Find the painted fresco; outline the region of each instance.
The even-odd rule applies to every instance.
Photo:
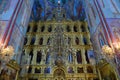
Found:
[[[107,21],[109,25],[112,29],[114,35],[116,39],[116,42],[120,42],[120,19],[107,19]],[[118,65],[117,64],[118,68],[117,66],[118,70],[120,76],[120,52],[116,50],[116,56],[117,54],[116,58],[117,60],[116,61]]]
[[[11,35],[9,44],[13,46],[15,50],[15,54],[18,50],[19,43],[18,45],[19,42],[20,44],[21,34],[19,28],[15,25],[14,29],[12,33],[12,37]]]
[[[25,0],[27,4],[30,8],[31,10],[34,2],[34,0]]]
[[[106,44],[108,44],[105,34],[103,28],[101,24],[99,24],[95,32],[91,38],[92,40],[91,39],[93,46],[94,44],[93,48],[94,48],[95,55],[97,58],[98,59],[102,57],[100,53],[102,52],[102,46]]]
[[[10,4],[10,0],[0,0],[0,14],[2,14],[9,9]]]
[[[105,18],[120,18],[120,13],[119,15],[120,11],[119,0],[97,0],[99,3],[102,10],[104,14]]]
[[[0,6],[0,20],[9,20],[12,15],[18,1],[19,0],[0,0],[0,4],[3,4],[1,5]]]
[[[117,42],[120,42],[120,19],[107,19],[107,21],[110,27],[111,27],[115,37]]]
[[[89,26],[91,35],[92,37],[97,28],[100,23],[100,19],[98,14],[97,9],[94,3],[94,0],[90,0],[88,1],[84,0],[85,6],[85,11],[87,12],[86,17],[87,15],[87,19]]]
[[[54,13],[52,11],[57,8],[58,8],[58,0],[37,0],[33,3],[35,3],[33,6],[31,17],[31,21],[34,20],[36,21],[41,20],[51,20]],[[67,19],[78,20],[84,20],[85,18],[85,13],[82,3],[82,1],[76,0],[60,0],[60,5],[59,6],[63,9],[64,9],[66,13],[65,14]]]
[[[16,24],[12,33],[12,35],[9,42],[9,45],[12,45],[14,48],[15,54],[13,58],[18,61],[18,64],[19,62],[20,58],[19,60],[22,49],[24,39],[23,35],[20,30],[18,26]]]
[[[25,3],[23,3],[17,18],[16,23],[18,27],[21,27],[19,28],[23,35],[24,33],[25,35],[26,30],[26,26],[29,24],[27,24],[29,20],[30,12],[30,11]]]
[[[3,35],[6,28],[8,24],[8,21],[0,21],[0,40],[2,38],[2,34]]]

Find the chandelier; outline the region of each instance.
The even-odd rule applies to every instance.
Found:
[[[0,44],[0,73],[2,69],[5,68],[6,64],[10,61],[14,53],[14,48],[11,46],[7,46],[6,48],[2,45],[4,44]]]
[[[117,69],[119,65],[120,61],[118,60],[116,55],[117,53],[116,49],[117,50],[120,50],[120,43],[116,44],[117,45],[113,44],[114,45],[113,48],[107,45],[102,46],[102,48],[103,54],[101,54],[105,57],[105,61],[106,59],[108,63],[114,68],[118,75],[119,78],[119,71]]]

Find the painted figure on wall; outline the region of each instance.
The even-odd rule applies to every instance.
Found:
[[[116,41],[120,41],[120,19],[109,19],[108,22],[109,23],[111,28],[113,32],[114,37],[115,35]]]
[[[120,28],[117,28],[117,27],[113,29],[113,32],[115,36],[117,42],[120,42]]]
[[[9,22],[4,21],[0,21],[0,40],[2,36],[3,35],[5,30],[8,23]]]
[[[9,8],[10,4],[10,0],[0,0],[0,14],[2,14],[2,13],[7,11]]]

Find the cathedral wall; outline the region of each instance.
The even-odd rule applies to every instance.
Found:
[[[94,4],[94,0],[89,0],[91,1],[84,1],[85,5],[84,8],[85,6],[86,16],[88,22],[89,28],[91,35],[92,36],[96,30],[98,26],[100,23],[100,19],[99,15],[97,11],[96,5]]]
[[[91,38],[91,40],[94,46],[94,48],[93,46],[94,50],[95,54],[97,60],[98,58],[98,62],[102,57],[102,52],[101,54],[102,50],[102,46],[109,43],[107,41],[106,35],[102,26],[102,24],[99,24],[94,34]]]
[[[89,28],[90,30],[91,36],[95,35],[96,31],[100,31],[98,30],[97,30],[99,26],[99,24],[101,24],[101,28],[103,28],[104,33],[106,37],[107,42],[110,44],[112,41],[113,43],[117,40],[116,39],[115,35],[112,29],[112,27],[113,26],[109,25],[111,20],[113,20],[113,22],[115,25],[114,21],[117,21],[119,24],[119,14],[120,16],[119,11],[118,7],[119,9],[119,7],[116,1],[114,0],[115,1],[111,0],[107,1],[101,0],[97,1],[99,0],[94,1],[96,0],[93,0],[89,1],[85,1],[86,9],[86,13],[88,21]]]
[[[5,1],[7,0],[3,0],[1,1],[0,2],[0,42],[6,46],[8,45],[12,45],[14,48],[16,54],[19,53],[20,55],[20,51],[23,49],[21,49],[26,31],[30,16],[32,8],[32,7],[34,0],[11,0]]]
[[[16,13],[16,18],[13,26],[14,26],[11,37],[10,38],[9,44],[13,46],[14,46],[16,55],[14,58],[18,60],[21,60],[19,59],[20,57],[20,56],[22,49],[23,44],[26,31],[30,16],[32,8],[33,2],[33,0],[28,1],[30,0],[23,0],[23,1],[19,9],[17,15]]]
[[[119,39],[119,35],[120,37],[119,33],[120,33],[119,29],[120,17],[120,6],[117,4],[120,3],[120,1],[116,0],[93,0],[86,2],[87,8],[86,6],[87,17],[88,21],[91,34],[92,37],[93,35],[92,40],[93,40],[92,42],[94,46],[92,46],[96,49],[94,49],[96,53],[96,57],[98,58],[98,63],[99,61],[99,59],[103,57],[99,55],[102,55],[102,46],[107,45],[109,45],[113,50],[115,54],[116,52],[117,60],[116,58],[117,62],[117,66],[119,65],[120,57],[118,54],[119,51],[116,51],[116,48],[117,50],[119,44],[118,44],[120,40]],[[91,7],[89,6],[94,6],[94,11],[92,11]],[[95,14],[97,17],[99,18],[93,19],[93,18]],[[95,13],[94,12],[95,10],[97,12]],[[94,28],[92,27],[95,26]],[[100,35],[98,34],[101,33]],[[90,18],[89,16],[90,14]],[[102,37],[103,35],[103,39]],[[115,48],[115,52],[114,50]],[[94,37],[95,36],[97,37]]]
[[[99,0],[99,4],[103,12],[105,17],[108,18],[116,18],[114,17],[120,18],[120,13],[119,15],[120,11],[120,7],[118,3],[120,3],[120,0],[119,2],[115,0]]]
[[[9,1],[11,0],[5,1],[7,0],[2,0],[0,3],[0,38],[1,42],[4,42],[3,39],[5,36],[6,33],[7,35],[7,29],[9,29],[9,26],[8,28],[10,21],[10,20],[12,16],[12,15],[14,12],[14,10],[17,4],[18,0],[12,1],[14,0]]]

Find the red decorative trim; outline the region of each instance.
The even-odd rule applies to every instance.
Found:
[[[103,0],[102,1],[103,8],[105,8],[105,5]]]
[[[111,2],[113,6],[117,13],[119,13],[119,11],[116,6],[114,2],[112,1],[114,0],[111,0]]]
[[[115,39],[114,34],[112,30],[112,29],[108,24],[103,13],[99,3],[98,4],[100,8],[101,14],[102,12],[103,19],[107,28],[107,29],[109,33],[108,36],[109,34],[112,41],[112,43],[116,42],[116,37]],[[98,2],[98,1],[97,0],[97,2]]]
[[[100,10],[100,13],[99,12],[98,8],[97,8],[97,6],[94,0],[94,3],[96,7],[97,8],[98,14],[99,14],[100,20],[101,21],[103,29],[104,27],[105,35],[106,35],[109,44],[112,44],[110,43],[112,41],[112,43],[114,43],[115,39],[113,35],[111,28],[109,26],[102,11],[103,13],[101,8],[99,2],[96,0],[97,3]],[[106,26],[106,29],[104,25],[104,23],[105,23]],[[100,16],[100,13],[101,13],[101,16]],[[108,36],[110,36],[110,38]],[[107,27],[107,30],[106,30]],[[102,18],[101,17],[102,16]],[[103,18],[103,20],[102,19]],[[107,32],[109,32],[107,33]],[[108,33],[110,33],[108,34]],[[103,22],[104,21],[104,22]]]
[[[12,27],[9,34],[8,35],[7,40],[6,38],[5,48],[7,46],[9,41],[12,34],[13,28],[14,30],[14,25],[16,20],[21,7],[23,2],[23,0],[22,0],[20,4],[20,8],[19,6],[18,11],[16,14],[16,16],[12,25]],[[15,12],[16,11],[18,6],[15,8]],[[19,0],[18,4],[20,1],[21,0]],[[15,13],[12,14],[14,15]],[[12,20],[12,19],[11,18],[11,20]],[[14,17],[14,16],[13,16],[13,17]]]
[[[3,36],[1,40],[2,43],[4,43],[8,34],[12,20],[13,20],[14,14],[15,13],[18,6],[19,2],[18,2],[13,13],[11,18],[8,24],[8,26],[7,26]]]
[[[104,28],[104,24],[100,15],[99,11],[97,7],[97,4],[95,2],[94,0],[94,3],[97,10],[100,20],[101,23],[104,29],[105,34],[106,37],[109,42],[109,39],[105,28]]]

